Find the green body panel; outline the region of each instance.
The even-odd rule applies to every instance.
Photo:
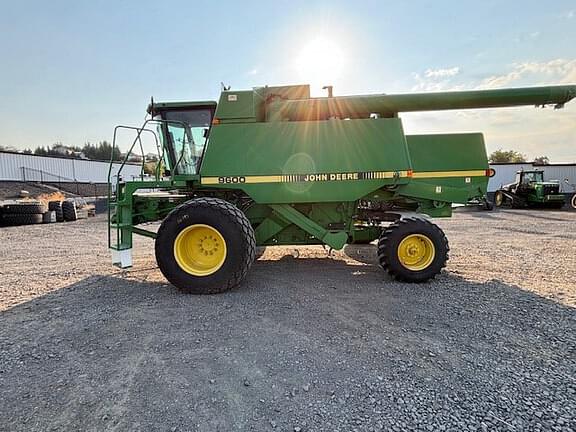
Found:
[[[245,121],[251,119],[255,121],[259,96],[253,91],[240,91],[235,93],[227,92],[222,92],[215,116],[221,120],[240,119]]]
[[[558,183],[546,182],[532,183],[533,187],[526,196],[527,202],[530,204],[542,204],[551,203],[558,202],[556,203],[564,202],[565,198],[563,194],[558,193],[554,194],[545,193],[545,187],[558,187]]]
[[[424,213],[433,217],[450,217],[452,203],[465,203],[486,193],[488,165],[483,137],[479,134],[405,135],[398,113],[403,112],[551,104],[560,107],[576,96],[576,85],[493,90],[397,95],[367,95],[321,98],[310,98],[309,85],[275,87],[263,87],[242,91],[224,90],[217,105],[213,102],[182,102],[152,103],[147,111],[162,122],[162,153],[174,158],[176,141],[182,150],[190,144],[181,137],[192,136],[189,132],[170,135],[168,129],[178,127],[173,122],[168,126],[166,115],[170,111],[191,111],[208,108],[214,111],[211,128],[207,123],[199,124],[192,114],[188,123],[181,122],[182,131],[194,126],[197,140],[199,127],[204,129],[206,140],[199,170],[193,157],[182,174],[164,180],[158,168],[154,181],[118,182],[114,199],[110,199],[110,247],[121,250],[132,247],[132,233],[155,237],[154,233],[135,226],[140,222],[163,218],[175,205],[193,197],[212,196],[232,202],[244,211],[254,228],[258,245],[291,244],[325,244],[339,249],[347,242],[366,242],[378,237],[383,221],[392,220],[405,211]],[[177,192],[174,196],[135,194],[139,189],[152,189]],[[535,190],[542,200],[556,199]],[[378,219],[383,215],[393,219]]]
[[[413,168],[415,172],[438,171],[479,170],[485,170],[489,168],[484,139],[482,133],[466,133],[464,134],[442,134],[420,135],[407,135],[407,142]]]
[[[213,127],[203,160],[200,173],[202,177],[225,177],[299,175],[303,181],[250,184],[246,183],[224,184],[229,188],[242,189],[258,203],[276,203],[353,201],[385,185],[400,184],[407,182],[407,178],[391,178],[376,180],[358,180],[343,181],[341,175],[376,171],[396,171],[409,170],[411,166],[401,122],[397,119],[361,119],[346,121],[301,122],[240,124],[224,124]],[[334,180],[322,181],[324,177],[308,176],[311,174],[334,174]]]
[[[466,172],[486,172],[489,168],[483,135],[479,133],[462,134],[407,135],[407,142],[414,172],[414,176],[408,184],[399,188],[397,193],[402,195],[452,203],[466,203],[469,199],[486,194],[489,176],[481,175],[470,175]],[[424,177],[428,174],[439,177]]]

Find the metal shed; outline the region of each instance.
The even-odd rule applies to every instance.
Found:
[[[67,158],[61,157],[51,157],[9,152],[0,152],[0,181],[15,181],[66,182],[107,183],[109,162]],[[127,164],[123,170],[123,178],[130,179],[140,176],[141,164]],[[113,175],[117,172],[120,164],[115,162],[112,171]]]

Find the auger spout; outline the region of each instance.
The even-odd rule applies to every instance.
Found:
[[[276,120],[288,120],[292,121],[311,120],[324,120],[332,118],[366,118],[373,114],[377,114],[382,117],[391,117],[401,112],[452,110],[508,107],[532,105],[539,106],[554,105],[557,109],[576,97],[576,85],[562,85],[560,86],[550,86],[519,88],[426,93],[379,95],[367,95],[273,101],[270,105],[269,110]]]

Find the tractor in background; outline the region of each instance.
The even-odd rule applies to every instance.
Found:
[[[544,172],[541,170],[521,170],[516,173],[516,178],[514,182],[503,186],[495,192],[494,201],[496,207],[527,208],[553,208],[558,209],[564,206],[565,201],[565,197],[560,191],[560,184],[557,182],[544,181]]]

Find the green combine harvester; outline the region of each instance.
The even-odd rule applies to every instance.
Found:
[[[152,178],[124,182],[120,171],[114,179],[110,170],[109,242],[115,264],[124,267],[132,266],[133,233],[154,238],[157,263],[164,276],[174,285],[185,292],[200,294],[223,292],[236,286],[243,280],[255,259],[257,246],[292,245],[324,245],[337,250],[351,243],[367,243],[377,240],[380,265],[395,279],[408,282],[424,282],[438,274],[448,259],[448,241],[440,228],[429,221],[427,217],[450,217],[453,203],[465,203],[485,196],[489,176],[494,175],[488,165],[483,135],[479,133],[420,135],[406,135],[398,114],[404,112],[488,108],[529,105],[561,107],[576,96],[576,85],[459,92],[333,97],[331,87],[328,97],[311,98],[308,84],[294,86],[262,87],[244,91],[223,90],[218,103],[210,101],[151,103],[148,108],[149,119],[139,128],[119,126],[114,130],[114,147],[118,130],[129,128],[136,135],[128,154],[142,147],[142,136],[149,133],[155,137],[160,161]],[[145,223],[161,220],[158,232],[148,229]]]

